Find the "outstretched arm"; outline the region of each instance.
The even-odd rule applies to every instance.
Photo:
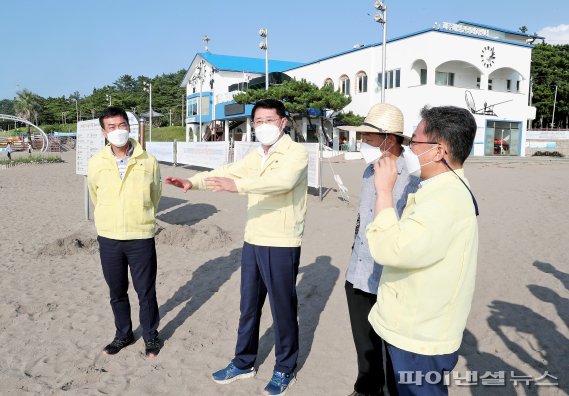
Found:
[[[166,184],[169,184],[182,189],[185,192],[192,188],[192,183],[187,179],[182,179],[170,176],[166,176],[164,180]]]

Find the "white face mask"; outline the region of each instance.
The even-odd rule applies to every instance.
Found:
[[[129,131],[127,130],[119,129],[115,129],[107,134],[107,139],[113,146],[118,147],[123,147],[128,142],[129,136]]]
[[[381,148],[372,146],[364,142],[362,142],[360,146],[360,152],[362,155],[364,161],[368,165],[375,162],[381,158],[382,154]]]
[[[421,173],[421,168],[435,161],[431,161],[425,164],[421,165],[419,159],[419,157],[437,147],[435,146],[418,155],[417,155],[407,146],[405,145],[403,155],[408,173],[412,176],[420,177]]]
[[[363,142],[360,145],[360,152],[362,155],[364,160],[368,165],[377,162],[381,158],[383,154],[391,148],[391,146],[386,149],[385,147],[387,142],[387,138],[385,138],[380,147],[376,147]]]
[[[255,127],[255,132],[256,140],[260,142],[263,146],[270,146],[274,144],[279,139],[281,132],[280,128],[274,124],[265,123],[258,127]]]

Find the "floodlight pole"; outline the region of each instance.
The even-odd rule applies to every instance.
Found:
[[[381,12],[375,14],[374,17],[375,21],[381,24],[383,29],[382,50],[382,58],[381,81],[381,103],[385,103],[385,86],[387,81],[386,74],[386,39],[387,9],[383,1],[376,0],[374,3],[374,8]]]
[[[264,37],[264,41],[261,41],[259,45],[261,49],[265,50],[265,90],[269,90],[269,75],[268,54],[268,29],[266,28],[262,28],[259,30],[259,34],[263,39]]]
[[[556,99],[558,87],[559,86],[555,85],[555,90],[554,99],[553,108],[552,117],[551,128],[554,128],[554,120],[556,104]]]

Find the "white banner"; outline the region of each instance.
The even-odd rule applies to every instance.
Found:
[[[319,149],[319,143],[303,143],[303,145],[308,152],[308,185],[317,189],[320,185],[320,172]],[[261,144],[258,142],[244,142],[234,141],[234,163],[245,157],[251,150],[256,149]]]
[[[150,153],[159,161],[173,163],[175,162],[174,151],[174,142],[146,142],[146,151]]]
[[[527,130],[526,135],[527,140],[537,139],[548,140],[564,140],[569,139],[569,130]]]
[[[177,164],[183,164],[203,167],[212,169],[227,163],[229,148],[228,142],[188,142],[177,142]]]

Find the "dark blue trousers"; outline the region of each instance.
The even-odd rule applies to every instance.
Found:
[[[131,309],[127,292],[129,283],[128,276],[128,267],[129,267],[134,288],[138,296],[139,304],[139,318],[144,340],[152,339],[158,335],[157,329],[159,324],[159,313],[155,288],[157,268],[157,261],[154,238],[133,240],[114,240],[98,236],[101,263],[104,277],[109,287],[110,297],[110,302],[114,315],[116,331],[115,337],[122,339],[132,336]]]
[[[241,268],[241,295],[239,327],[235,355],[233,362],[236,367],[243,369],[253,367],[257,355],[259,340],[259,327],[263,304],[268,293],[273,320],[276,359],[275,370],[289,374],[295,371],[299,348],[298,333],[296,281],[298,273],[300,254],[300,247],[270,247],[253,245],[245,242],[243,246]]]
[[[441,355],[422,355],[402,350],[390,344],[386,344],[390,355],[397,382],[397,388],[400,396],[448,396],[448,388],[445,382],[445,373],[450,372],[456,366],[458,359],[458,352]]]

